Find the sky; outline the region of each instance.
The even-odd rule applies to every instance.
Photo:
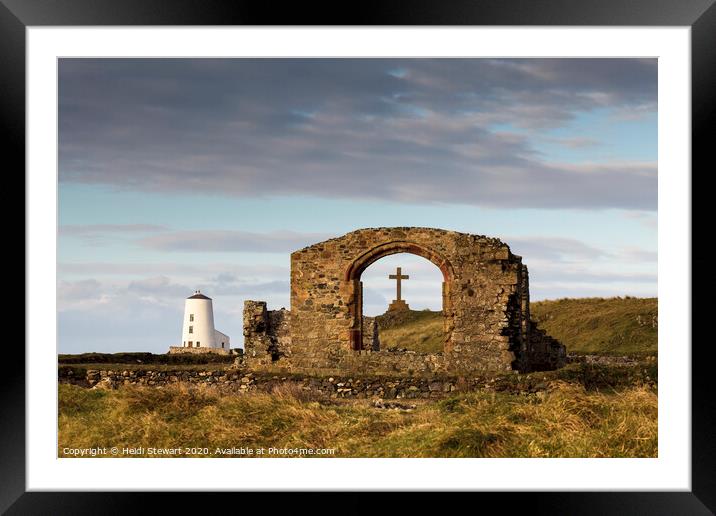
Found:
[[[433,227],[500,238],[530,269],[531,300],[600,296],[657,296],[657,59],[273,59],[72,59],[59,59],[59,108],[58,347],[60,353],[138,351],[161,353],[180,342],[184,299],[198,289],[213,298],[216,328],[231,336],[232,348],[241,346],[243,300],[266,300],[270,309],[289,308],[289,256],[293,250],[364,227],[405,226]],[[381,314],[395,296],[395,281],[387,278],[399,265],[411,278],[403,281],[403,297],[411,308],[440,310],[441,274],[431,262],[417,256],[400,254],[374,262],[363,274],[365,315]]]

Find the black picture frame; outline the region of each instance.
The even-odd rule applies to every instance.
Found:
[[[425,0],[397,1],[363,1],[350,8],[295,2],[277,6],[266,2],[193,0],[0,0],[0,61],[2,68],[0,101],[5,163],[11,158],[17,168],[25,167],[25,31],[30,26],[187,25],[428,25],[607,26],[691,26],[692,120],[692,278],[698,278],[698,288],[692,288],[692,343],[672,343],[692,346],[692,490],[688,492],[618,492],[480,493],[480,503],[498,503],[513,510],[520,507],[532,514],[713,514],[716,509],[716,430],[713,417],[716,406],[712,393],[712,339],[700,335],[712,313],[706,296],[713,291],[713,275],[709,273],[709,218],[704,197],[711,194],[705,182],[714,168],[713,149],[716,133],[716,0],[458,0],[448,3]],[[144,513],[159,496],[163,513],[196,505],[206,509],[206,503],[187,493],[95,493],[25,492],[25,353],[21,347],[7,347],[3,352],[2,422],[0,426],[0,510],[12,514]],[[316,509],[327,500],[317,494],[281,496],[270,495],[273,513],[282,503]],[[370,495],[352,493],[340,504],[352,512],[372,511],[380,503]],[[402,512],[424,506],[424,498],[418,494],[402,502]],[[212,505],[234,494],[212,499]]]

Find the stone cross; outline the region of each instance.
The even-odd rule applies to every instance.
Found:
[[[401,299],[401,280],[405,279],[409,279],[409,275],[401,275],[402,270],[401,267],[397,267],[396,274],[389,275],[389,279],[395,279],[397,282],[397,300],[400,301]]]

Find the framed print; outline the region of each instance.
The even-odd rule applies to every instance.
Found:
[[[7,347],[15,365],[6,372],[2,507],[11,513],[80,512],[101,502],[131,508],[138,491],[464,491],[514,497],[545,512],[711,513],[715,505],[708,346],[696,331],[709,305],[705,253],[695,249],[708,217],[698,202],[713,135],[716,9],[712,1],[608,4],[458,3],[446,9],[422,1],[403,11],[383,2],[349,20],[308,10],[267,13],[244,4],[142,4],[5,2],[2,9],[6,85],[2,111],[9,142],[26,172],[27,207],[26,349]]]

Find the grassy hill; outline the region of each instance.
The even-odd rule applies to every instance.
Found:
[[[416,351],[433,353],[443,351],[444,343],[443,312],[426,310],[419,311],[407,310],[408,311],[388,312],[377,317],[381,350],[393,347],[404,348]]]
[[[652,298],[616,297],[618,298],[593,298],[563,299],[531,303],[531,316],[543,329],[566,345],[568,352],[584,354],[604,354],[657,355],[658,309],[658,299]]]
[[[592,354],[657,355],[658,300],[654,298],[612,298],[580,298],[533,302],[531,306],[532,319],[549,334],[565,344],[569,353]],[[443,350],[443,318],[441,312],[411,310],[404,312],[387,313],[377,317],[382,350],[392,347],[406,348],[422,352],[437,352]]]

